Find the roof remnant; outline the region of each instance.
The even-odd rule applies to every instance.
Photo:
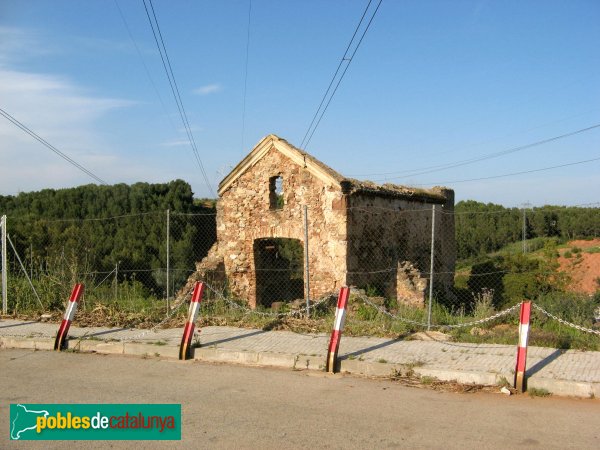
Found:
[[[363,181],[345,177],[308,153],[295,147],[287,141],[271,133],[261,140],[254,148],[219,184],[219,195],[223,194],[235,180],[255,164],[272,148],[277,149],[305,168],[309,170],[319,178],[339,187],[347,195],[368,195],[411,199],[435,203],[442,203],[447,200],[443,192],[447,189],[443,187],[436,187],[429,189],[417,188],[387,183],[381,185],[367,180]]]

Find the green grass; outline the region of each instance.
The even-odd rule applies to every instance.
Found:
[[[75,326],[109,326],[149,328],[163,321],[166,315],[165,301],[151,295],[135,282],[119,284],[119,299],[114,299],[114,287],[108,286],[91,289],[85,294],[75,318]],[[242,308],[236,308],[222,300],[215,300],[208,292],[201,306],[199,326],[217,325],[268,330],[287,330],[304,333],[330,333],[334,319],[335,305],[334,299],[313,311],[309,320],[302,315],[291,317],[261,316],[248,311],[243,301],[235,301]],[[427,324],[427,309],[398,304],[390,299],[384,300],[389,312],[406,320],[394,319],[361,301],[354,295],[350,298],[344,334],[351,336],[375,336],[396,339],[408,339],[412,333],[424,330],[425,326],[412,323]],[[65,303],[71,290],[64,285],[56,285],[45,279],[34,281],[43,299],[44,309],[40,308],[26,281],[17,277],[11,277],[9,309],[15,317],[37,319],[42,312],[52,312],[57,319],[64,313]],[[534,311],[529,341],[531,345],[565,349],[600,350],[600,338],[596,335],[578,331]],[[563,319],[587,328],[592,328],[595,308],[600,307],[600,293],[592,297],[558,292],[551,292],[532,299],[540,306]],[[451,335],[454,341],[515,345],[518,337],[518,312],[479,326],[486,331],[472,336],[470,327],[440,330]],[[490,316],[498,310],[488,299],[481,297],[469,313],[459,309],[451,309],[435,300],[432,310],[432,324],[455,325]],[[187,305],[182,305],[165,325],[171,327],[183,326],[187,317]],[[263,308],[256,311],[272,312]],[[165,345],[158,341],[156,345]]]
[[[552,237],[539,237],[525,240],[526,247],[528,253],[535,253],[549,246],[553,246],[560,248],[564,246],[564,243],[559,239]],[[490,256],[501,256],[511,254],[518,254],[523,252],[523,241],[520,241],[508,244],[495,252],[491,253]]]

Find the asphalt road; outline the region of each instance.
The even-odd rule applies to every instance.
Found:
[[[149,448],[434,448],[438,449],[465,448],[559,448],[600,449],[600,401],[545,398],[484,393],[470,394],[445,393],[402,386],[395,382],[303,371],[281,370],[133,357],[0,349],[0,430],[5,434],[0,439],[0,448]],[[132,443],[124,441],[56,442],[9,441],[9,403],[182,403],[182,441]]]

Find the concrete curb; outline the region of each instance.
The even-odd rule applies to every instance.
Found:
[[[439,369],[423,366],[410,368],[407,364],[341,359],[339,369],[340,373],[376,377],[390,377],[397,373],[404,374],[410,369],[417,376],[432,377],[442,381],[453,381],[465,384],[478,384],[492,386],[498,385],[505,380],[512,381],[513,374]],[[193,359],[198,361],[285,368],[296,370],[324,371],[326,355],[310,355],[287,353],[240,351],[215,347],[192,348]],[[154,343],[84,340],[73,338],[68,341],[68,350],[104,354],[117,354],[147,357],[162,357],[178,359],[179,348],[171,345],[158,345]],[[588,398],[600,398],[600,383],[541,378],[534,375],[527,380],[527,388],[544,389],[555,395]],[[54,340],[49,338],[35,337],[0,337],[0,348],[10,348],[36,350],[53,350]]]

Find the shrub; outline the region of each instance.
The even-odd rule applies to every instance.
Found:
[[[583,294],[569,293],[559,293],[555,292],[540,297],[536,299],[536,303],[541,307],[551,313],[567,321],[586,327],[591,327],[593,323],[595,315],[595,311],[600,305],[600,293],[591,297]]]

